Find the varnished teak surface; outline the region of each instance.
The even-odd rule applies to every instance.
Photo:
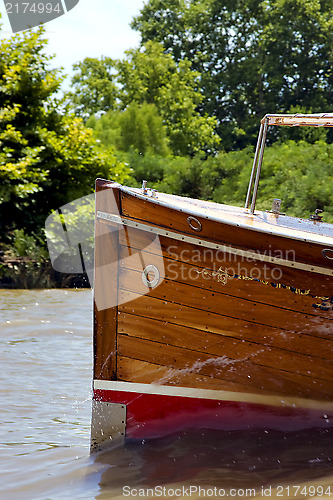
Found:
[[[202,261],[198,260],[198,246],[164,237],[159,238],[160,246],[152,244],[154,236],[139,230],[127,228],[107,234],[106,228],[113,226],[105,221],[96,221],[96,256],[95,295],[100,298],[116,294],[118,305],[95,312],[95,378],[226,390],[259,394],[273,394],[329,401],[333,401],[333,376],[332,353],[333,323],[332,302],[325,300],[333,295],[333,278],[291,268],[282,268],[282,278],[274,280],[274,265],[265,264],[265,279],[248,280],[241,276],[234,277],[241,265],[245,276],[254,268],[262,274],[264,263],[246,261],[206,252]],[[243,248],[263,251],[267,248],[289,251],[291,247],[300,261],[320,265],[324,265],[320,246],[269,235],[256,235],[241,228],[221,227],[212,221],[204,220],[201,237]],[[186,224],[186,214],[166,209],[123,193],[118,186],[113,190],[103,185],[102,189],[116,194],[109,206],[107,201],[100,203],[97,209],[185,232],[191,232]],[[158,264],[162,249],[165,277],[155,289],[147,289],[142,280],[142,266],[126,257],[137,252],[145,263]],[[229,276],[225,283],[221,278],[221,269],[228,268]],[[106,272],[112,265],[112,276]],[[114,266],[119,256],[119,266]]]
[[[322,254],[322,250],[324,246],[317,245],[313,243],[299,241],[291,238],[285,238],[272,234],[258,232],[251,230],[251,226],[247,228],[232,226],[207,219],[198,217],[198,219],[202,225],[202,230],[196,235],[207,240],[234,246],[244,250],[257,250],[264,252],[270,249],[278,255],[282,254],[287,255],[293,255],[297,261],[311,264],[324,266],[333,269],[333,260],[325,259]],[[156,204],[148,199],[146,200],[132,196],[127,193],[121,193],[122,215],[131,218],[151,223],[177,231],[191,235],[197,234],[191,230],[187,222],[187,214],[178,210]]]

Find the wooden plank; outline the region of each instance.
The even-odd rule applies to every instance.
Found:
[[[313,306],[319,304],[327,304],[321,298],[312,296],[309,292],[289,286],[284,288],[275,283],[263,279],[263,280],[247,278],[246,270],[236,278],[230,274],[226,274],[225,269],[229,273],[233,273],[233,268],[214,265],[210,267],[201,262],[194,264],[164,257],[164,274],[166,279],[192,285],[202,289],[221,292],[236,298],[250,299],[258,303],[275,306],[280,308],[312,315],[324,318],[328,320],[333,320],[333,306],[328,302],[331,307],[328,311]],[[127,246],[120,245],[119,253],[121,262],[121,269],[127,269],[142,272],[140,261],[130,261],[126,260],[128,253]],[[156,266],[160,266],[160,255],[131,247],[131,251],[141,252],[144,261]],[[253,275],[266,277],[266,270],[257,265],[258,274]]]
[[[97,179],[95,187],[96,205],[96,213],[97,210],[117,215],[121,214],[121,204],[120,191],[121,185],[115,182],[110,181],[102,179]]]
[[[333,382],[315,379],[295,373],[258,366],[247,360],[231,360],[225,356],[221,357],[180,348],[118,334],[118,354],[127,357],[147,362],[182,370],[187,370],[188,372],[215,378],[228,382],[239,383],[242,387],[246,385],[255,389],[260,394],[267,391],[286,396],[302,397],[321,400],[322,399],[331,400],[333,392]],[[195,387],[203,387],[199,382]]]
[[[322,266],[333,269],[333,260],[325,259],[322,253],[323,245],[311,243],[257,231],[248,228],[237,227],[224,223],[209,220],[208,216],[196,217],[202,225],[202,229],[199,233],[190,229],[187,220],[189,214],[182,210],[169,208],[165,206],[159,205],[151,199],[140,199],[127,193],[121,193],[122,212],[124,216],[169,229],[223,244],[232,245],[249,250],[257,250],[264,253],[268,248],[274,249],[274,252],[284,254],[294,252],[295,260],[305,263]]]
[[[310,315],[305,315],[301,313],[263,304],[259,304],[250,299],[243,299],[236,297],[232,297],[219,292],[204,290],[198,288],[190,285],[170,280],[164,279],[161,283],[153,289],[149,291],[149,295],[165,301],[171,301],[180,305],[184,305],[202,310],[204,314],[211,312],[224,315],[237,320],[244,320],[262,325],[278,328],[282,328],[287,331],[309,334],[325,338],[332,338],[333,332],[333,323]],[[121,268],[119,275],[119,287],[124,290],[128,290],[140,294],[147,293],[147,287],[143,284],[141,273]]]
[[[318,379],[332,381],[333,389],[333,365],[332,361],[333,355],[332,351],[321,351],[321,357],[299,354],[297,344],[289,345],[289,349],[279,349],[266,344],[262,344],[246,341],[186,327],[176,326],[167,322],[139,317],[135,315],[120,313],[118,320],[118,332],[130,336],[186,349],[221,357],[225,356],[230,359],[236,360],[250,360],[253,364],[281,370],[288,372],[295,372]]]
[[[95,228],[95,259],[94,292],[94,379],[100,379],[113,380],[116,376],[117,309],[118,297],[118,227],[113,228],[96,219]],[[118,211],[119,189],[109,189],[110,183],[106,183],[108,187],[105,187],[104,181],[100,181],[100,185],[97,181],[96,210],[104,209]],[[99,196],[101,190],[103,191],[101,196]]]
[[[287,267],[277,266],[273,264],[236,255],[191,244],[184,241],[174,240],[170,238],[160,236],[155,244],[152,242],[156,235],[134,228],[126,227],[126,238],[124,230],[120,232],[120,244],[124,246],[123,252],[125,257],[127,252],[126,247],[129,244],[131,252],[143,251],[160,255],[162,251],[163,257],[171,261],[175,260],[199,267],[217,270],[221,267],[228,269],[229,273],[262,279],[278,285],[288,286],[303,290],[310,290],[311,295],[323,296],[328,294],[333,295],[333,276],[321,275],[307,271]],[[269,247],[265,254],[268,258],[273,254]],[[290,259],[293,255],[291,252]]]
[[[262,326],[243,320],[237,320],[216,313],[208,312],[204,315],[202,310],[162,300],[149,296],[140,296],[130,291],[120,290],[120,295],[122,303],[119,307],[119,313],[134,313],[140,317],[156,319],[166,323],[170,323],[176,329],[180,326],[206,331],[238,339],[275,347],[283,349],[292,349],[292,345],[297,345],[297,349],[303,354],[321,356],[323,351],[332,352],[332,339],[330,336],[326,339],[311,336],[311,335],[288,332],[280,328],[275,328],[262,325]]]
[[[136,383],[155,384],[185,387],[198,387],[207,389],[250,393],[254,392],[252,387],[225,381],[189,372],[187,368],[182,370],[177,369],[122,356],[118,356],[117,371],[117,380]],[[261,394],[272,394],[272,393],[261,391]]]

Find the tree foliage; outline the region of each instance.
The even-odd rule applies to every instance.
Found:
[[[261,174],[256,208],[262,210],[271,210],[273,198],[279,198],[283,201],[281,210],[289,215],[306,218],[318,208],[324,211],[324,221],[333,222],[333,194],[332,190],[333,176],[332,170],[333,158],[333,145],[322,141],[311,144],[304,141],[289,141],[281,144],[277,143],[265,149],[263,166]],[[214,157],[204,158],[197,156],[193,158],[185,157],[155,158],[148,155],[138,158],[133,154],[130,159],[137,180],[147,179],[150,187],[160,191],[232,205],[244,206],[254,154],[254,148],[249,146],[242,150],[227,152],[223,151]]]
[[[217,118],[219,123],[218,131],[224,147],[229,149],[240,148],[255,141],[258,120],[266,113],[286,112],[296,106],[315,112],[329,111],[332,107],[333,81],[332,67],[333,59],[333,3],[329,0],[149,0],[131,25],[141,33],[143,45],[152,39],[161,43],[177,63],[185,58],[192,62],[192,68],[200,73],[200,86],[205,96],[201,104],[201,111]]]
[[[193,154],[203,150],[216,147],[218,139],[214,132],[215,118],[201,115],[196,111],[203,98],[198,86],[199,74],[191,70],[191,62],[185,58],[176,63],[170,54],[165,54],[162,45],[152,42],[148,42],[141,50],[128,51],[128,58],[119,62],[119,80],[122,87],[120,96],[123,107],[134,101],[140,103],[145,102],[155,104],[162,118],[169,138],[172,151],[177,155]]]
[[[107,57],[87,59],[76,65],[72,91],[67,97],[76,115],[60,104],[58,93],[62,77],[57,70],[50,68],[51,58],[45,55],[46,42],[42,29],[26,32],[0,42],[0,220],[4,236],[10,231],[21,239],[40,232],[49,211],[93,191],[94,179],[99,176],[132,183],[130,164],[137,184],[146,178],[152,187],[171,193],[239,205],[244,204],[259,120],[265,112],[317,112],[329,110],[332,104],[333,20],[331,2],[322,0],[172,0],[149,0],[133,25],[141,31],[143,44],[140,48],[128,51],[124,59],[115,61]],[[326,220],[333,220],[332,172],[333,150],[330,137],[324,130],[296,128],[288,136],[285,128],[274,128],[275,136],[270,136],[259,188],[258,208],[270,209],[272,199],[277,196],[283,200],[283,210],[292,215],[307,216],[317,208],[324,209]],[[219,139],[215,131],[217,126],[221,139],[221,151],[217,153]]]
[[[92,115],[99,113],[101,111],[106,112],[115,108],[117,94],[117,87],[115,81],[115,76],[114,71],[115,61],[108,57],[102,56],[100,60],[93,58],[87,58],[72,66],[75,72],[72,81],[73,90],[67,93],[67,98],[76,115],[86,120]]]
[[[0,218],[3,231],[25,228],[29,232],[33,231],[38,232],[43,225],[48,214],[52,210],[76,197],[92,192],[96,176],[115,177],[123,181],[128,173],[128,168],[118,162],[112,153],[99,149],[92,132],[83,125],[82,120],[72,115],[64,115],[59,112],[59,101],[56,96],[61,80],[58,71],[49,68],[50,59],[44,51],[47,42],[43,36],[43,28],[35,31],[28,31],[1,41],[0,78]]]
[[[94,129],[96,137],[100,140],[102,144],[108,147],[116,147],[118,150],[128,152],[133,149],[143,155],[149,152],[159,156],[165,156],[170,154],[169,143],[166,133],[166,129],[155,105],[144,102],[141,106],[134,101],[123,111],[119,110],[106,112],[99,120],[92,116],[87,122],[87,126]]]
[[[109,72],[111,80],[116,84],[118,89],[113,110],[125,110],[134,103],[139,106],[149,104],[154,105],[163,122],[172,152],[177,155],[191,155],[203,150],[207,151],[215,150],[219,142],[219,138],[215,133],[216,121],[214,117],[199,113],[198,109],[203,99],[199,84],[199,73],[191,69],[191,62],[185,58],[176,63],[170,54],[165,54],[163,45],[152,42],[147,42],[146,46],[128,51],[125,58],[114,62],[112,71],[105,59],[97,60],[87,60],[76,66],[77,72],[72,80],[77,87],[75,94],[75,100],[70,96],[79,115],[109,111],[109,106],[103,106],[103,100],[107,103],[109,92],[108,85],[103,89],[103,80],[98,77],[104,70]],[[100,97],[98,109],[93,98],[88,102],[90,88],[97,84],[104,97]],[[86,69],[89,65],[89,78],[86,78]]]

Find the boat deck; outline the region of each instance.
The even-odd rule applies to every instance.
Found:
[[[268,234],[273,234],[309,242],[325,244],[333,246],[333,224],[307,219],[292,217],[282,214],[277,214],[266,211],[257,211],[252,215],[248,209],[209,201],[198,200],[180,196],[162,193],[158,192],[156,199],[142,194],[141,189],[135,188],[122,187],[122,191],[131,195],[158,205],[182,211],[197,217],[201,217],[215,221],[225,223],[237,227],[250,229]]]

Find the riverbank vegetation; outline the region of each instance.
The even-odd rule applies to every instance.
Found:
[[[259,123],[265,113],[308,112],[332,112],[333,78],[333,7],[328,0],[244,0],[237,2],[205,0],[149,0],[131,26],[141,33],[141,46],[129,50],[120,61],[108,57],[88,58],[74,65],[70,91],[63,95],[61,85],[64,75],[52,65],[52,58],[45,54],[47,40],[42,27],[1,40],[0,79],[0,279],[3,286],[28,287],[74,285],[76,277],[53,273],[46,247],[44,225],[49,213],[75,199],[93,193],[95,177],[103,177],[138,187],[145,178],[150,187],[175,194],[239,205],[244,204]],[[260,185],[258,209],[270,209],[273,198],[282,198],[282,212],[306,218],[318,208],[324,211],[324,221],[333,222],[333,130],[300,128],[275,128],[269,135]]]

